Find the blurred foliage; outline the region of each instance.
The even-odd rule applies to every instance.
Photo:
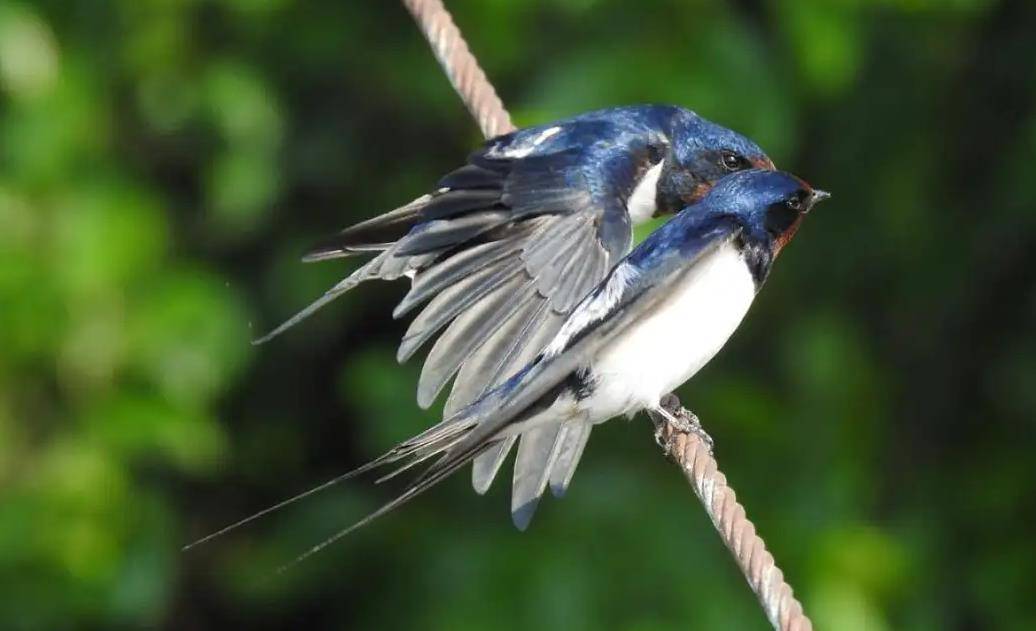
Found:
[[[310,239],[411,199],[460,162],[479,137],[408,17],[395,2],[256,0],[5,0],[0,7],[0,623],[3,629],[127,628],[732,629],[765,629],[762,615],[679,475],[658,456],[645,420],[611,422],[595,439],[564,502],[546,501],[529,533],[515,533],[506,514],[506,482],[481,499],[459,478],[278,578],[273,569],[386,499],[393,489],[349,482],[184,556],[181,544],[346,470],[436,419],[411,402],[418,364],[394,365],[393,348],[406,325],[387,317],[401,286],[365,286],[273,344],[254,349],[248,342],[346,273],[350,264],[299,265],[296,259]],[[756,138],[781,165],[834,192],[835,198],[812,216],[728,350],[680,393],[716,437],[720,461],[820,629],[1034,629],[1036,388],[1036,183],[1036,17],[1032,3],[985,0],[780,1],[452,0],[448,4],[521,125],[615,104],[670,101]]]

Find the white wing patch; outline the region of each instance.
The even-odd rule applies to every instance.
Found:
[[[623,262],[615,268],[603,289],[600,293],[593,292],[578,305],[562,326],[558,333],[544,350],[544,355],[551,358],[563,351],[571,339],[586,327],[604,318],[619,300],[625,289],[638,275],[638,271],[630,264]]]
[[[647,170],[634,189],[627,202],[627,211],[634,225],[638,225],[652,218],[656,211],[657,185],[664,163],[664,159]]]
[[[486,154],[490,157],[513,159],[520,159],[525,157],[532,153],[538,146],[561,131],[561,126],[555,126],[544,130],[532,138],[522,140],[511,144],[505,150],[500,150],[495,147]]]

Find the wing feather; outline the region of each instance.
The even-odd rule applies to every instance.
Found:
[[[511,221],[512,217],[507,210],[484,210],[446,219],[433,220],[422,223],[399,241],[398,254],[403,256],[427,253],[463,243]]]
[[[448,190],[433,196],[421,210],[423,220],[438,220],[450,218],[468,213],[498,206],[500,201],[500,189],[491,189],[475,188],[473,189],[464,189]]]
[[[530,275],[536,278],[545,269],[568,252],[578,237],[586,222],[586,218],[578,214],[551,217],[531,240],[526,245],[521,254],[521,258]]]
[[[408,293],[394,310],[393,317],[400,318],[418,305],[428,300],[459,281],[490,266],[503,263],[522,248],[529,230],[525,228],[516,230],[500,239],[465,249],[428,268],[416,276]]]
[[[474,164],[468,164],[455,170],[440,180],[439,186],[451,189],[480,189],[485,188],[498,189],[502,187],[507,170],[498,168],[494,170],[486,167]]]
[[[471,353],[485,342],[499,325],[517,311],[536,290],[520,275],[515,275],[495,289],[487,296],[458,316],[437,340],[425,361],[418,385],[418,403],[424,409],[431,405],[443,387],[461,366]]]
[[[397,352],[397,359],[402,362],[408,358],[445,325],[501,284],[516,275],[521,274],[521,270],[516,266],[500,268],[489,267],[465,279],[436,296],[412,322],[405,335]]]
[[[489,339],[465,360],[444,410],[444,416],[450,416],[485,393],[489,388],[501,382],[530,361],[557,332],[564,318],[550,311],[547,301],[537,294],[530,299],[513,315],[497,329]]]
[[[354,225],[314,245],[302,259],[308,262],[344,257],[369,249],[372,244],[390,243],[402,237],[421,219],[424,206],[432,199],[433,195],[423,195],[410,203],[384,214]]]

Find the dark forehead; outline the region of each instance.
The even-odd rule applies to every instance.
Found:
[[[745,136],[727,128],[692,113],[687,122],[687,127],[693,137],[697,139],[699,148],[709,150],[731,150],[746,156],[765,156],[765,152],[755,143]]]
[[[715,197],[732,207],[738,207],[762,209],[771,204],[779,202],[806,189],[807,185],[795,176],[784,172],[753,170],[733,174],[723,179],[713,191]]]

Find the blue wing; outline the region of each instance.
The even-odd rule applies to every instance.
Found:
[[[448,190],[443,198],[469,190],[460,187],[474,184],[499,193],[495,211],[470,213],[494,225],[488,242],[463,248],[417,274],[411,291],[397,309],[398,316],[430,297],[427,306],[413,321],[399,349],[399,359],[406,359],[433,336],[439,334],[425,361],[418,387],[418,403],[427,407],[450,379],[456,377],[443,416],[461,409],[536,355],[558,330],[568,314],[630,248],[632,230],[625,202],[641,174],[653,164],[648,145],[659,137],[633,125],[634,131],[618,131],[612,121],[583,120],[565,125],[532,128],[492,142],[472,157],[469,165],[439,183]],[[557,429],[510,437],[487,449],[473,464],[472,482],[477,492],[486,492],[516,441],[520,441],[515,467],[515,492],[517,498],[521,479],[538,479],[551,474],[560,479],[569,479],[576,460],[561,460],[555,473],[546,470],[556,442],[563,453],[579,452],[589,435],[589,429],[563,436]],[[412,232],[400,244],[414,255],[441,244],[440,229],[448,233],[461,218],[443,217]],[[500,174],[497,187],[490,186],[488,173]],[[593,141],[608,137],[615,142]]]
[[[470,402],[514,368],[528,360],[554,333],[577,302],[598,283],[631,246],[632,228],[625,204],[640,175],[653,164],[651,147],[663,141],[660,134],[640,120],[611,117],[583,117],[561,124],[530,128],[492,140],[470,158],[468,165],[445,177],[439,184],[444,191],[434,196],[422,214],[425,220],[399,241],[397,255],[419,256],[442,252],[442,256],[416,274],[412,289],[394,312],[398,317],[427,302],[406,333],[397,356],[404,361],[433,337],[439,336],[426,359],[418,389],[418,402],[428,407],[451,378],[460,372],[445,410],[447,415]]]
[[[470,156],[467,164],[444,177],[433,192],[401,208],[343,231],[314,250],[307,259],[317,260],[373,251],[378,253],[374,259],[264,339],[274,336],[364,280],[412,277],[412,287],[393,313],[398,318],[419,308],[403,339],[396,356],[403,362],[434,338],[418,384],[418,404],[428,408],[451,379],[455,381],[443,415],[447,418],[527,363],[553,338],[572,309],[630,249],[632,229],[626,203],[640,178],[667,150],[669,122],[680,110],[659,105],[600,110],[556,123],[520,130],[491,140]],[[579,454],[589,433],[522,438],[515,474],[539,476],[556,441],[564,454]],[[475,464],[472,483],[480,493],[487,489],[517,437],[491,447]],[[577,458],[563,458],[551,474],[557,481],[555,489],[561,493]]]
[[[535,359],[505,381],[448,419],[398,446],[368,466],[404,461],[403,469],[435,457],[439,458],[398,497],[354,526],[358,527],[400,505],[443,479],[463,465],[509,440],[509,429],[537,415],[537,428],[562,423],[567,419],[542,418],[572,375],[626,327],[631,325],[671,292],[675,283],[707,254],[742,233],[739,222],[731,215],[695,214],[695,208],[685,211],[653,234],[616,267],[571,313],[552,342]],[[532,501],[544,490],[541,484]],[[526,524],[529,513],[520,517]]]
[[[456,378],[443,417],[467,405],[537,354],[553,337],[573,308],[629,250],[633,232],[625,203],[642,174],[660,159],[668,139],[662,131],[675,108],[639,107],[594,112],[554,124],[528,128],[493,139],[469,157],[468,164],[442,178],[435,192],[401,209],[347,230],[314,251],[313,260],[381,249],[382,253],[318,302],[329,301],[361,280],[412,275],[412,288],[393,313],[397,318],[423,306],[411,323],[396,355],[403,362],[431,340],[436,339],[425,361],[418,387],[418,404],[429,407],[447,383]],[[476,491],[485,491],[517,438],[490,449],[474,466],[473,481]],[[532,452],[548,452],[522,437],[525,451],[518,468],[532,470],[544,467],[543,457],[531,457]],[[564,452],[578,452],[586,438],[540,436],[536,442],[541,446],[565,439]],[[559,468],[555,476],[561,481],[572,474]]]

